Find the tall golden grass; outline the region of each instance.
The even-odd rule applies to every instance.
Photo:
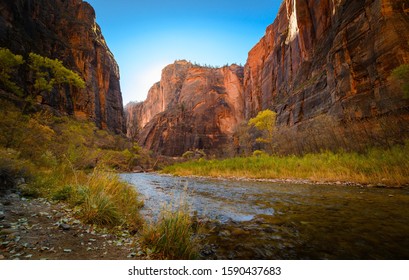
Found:
[[[163,259],[197,259],[199,256],[198,252],[199,248],[199,244],[198,240],[195,236],[198,230],[195,222],[190,215],[188,207],[186,203],[182,201],[180,204],[175,207],[168,205],[164,207],[160,214],[158,221],[146,225],[142,231],[141,240],[144,245],[156,255],[156,257]]]
[[[315,181],[344,181],[368,184],[379,184],[391,186],[401,186],[409,184],[409,141],[406,141],[404,145],[396,145],[390,148],[385,149],[379,148],[371,148],[366,153],[348,152],[341,151],[337,152],[326,151],[318,153],[311,153],[299,156],[294,155],[290,156],[272,156],[264,155],[248,157],[239,157],[221,160],[207,160],[193,161],[177,164],[164,168],[163,172],[181,176],[191,176],[189,175],[220,177],[241,177],[267,179],[307,179]]]

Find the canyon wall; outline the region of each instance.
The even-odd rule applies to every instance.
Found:
[[[66,67],[80,74],[86,83],[86,88],[81,90],[69,87],[47,94],[43,94],[41,102],[67,114],[74,115],[79,118],[92,120],[101,128],[108,129],[117,133],[125,132],[125,123],[119,79],[119,68],[105,41],[100,28],[95,21],[95,11],[88,3],[81,0],[2,0],[0,4],[0,47],[6,47],[15,53],[27,56],[31,51],[47,57],[61,60]],[[27,81],[21,81],[22,86],[26,85]]]
[[[408,107],[408,101],[402,98],[402,93],[393,88],[388,79],[393,69],[402,64],[409,62],[409,1],[373,0],[285,0],[282,4],[275,22],[267,28],[265,36],[261,40],[250,52],[245,69],[244,85],[245,113],[247,119],[254,116],[261,110],[269,108],[277,112],[277,124],[290,126],[310,120],[321,114],[328,114],[338,119],[361,119],[399,111]]]
[[[230,141],[235,126],[243,121],[244,112],[243,91],[243,68],[236,65],[227,66],[222,68],[209,68],[195,65],[183,60],[167,66],[162,72],[161,82],[157,83],[150,89],[147,99],[142,103],[128,104],[125,109],[128,120],[128,137],[137,137],[140,144],[160,154],[172,156],[179,156],[189,150],[200,149],[212,153],[219,153],[223,146]]]
[[[128,120],[128,133],[138,136],[141,144],[159,153],[170,155],[179,155],[188,149],[201,148],[220,151],[225,143],[231,143],[231,136],[235,125],[256,115],[262,110],[269,109],[277,112],[277,126],[287,126],[296,129],[315,120],[317,116],[326,115],[341,121],[356,121],[364,119],[375,119],[380,116],[398,114],[408,114],[409,101],[390,79],[391,71],[402,64],[409,63],[409,2],[404,0],[284,0],[281,5],[276,20],[267,29],[265,35],[249,53],[244,70],[236,66],[222,69],[210,69],[194,66],[186,62],[178,62],[164,69],[161,81],[152,87],[145,102],[128,107],[127,111],[132,120]]]

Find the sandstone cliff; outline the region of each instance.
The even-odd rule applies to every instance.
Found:
[[[0,4],[0,46],[9,48],[15,53],[27,55],[31,51],[52,58],[57,58],[63,61],[65,66],[79,73],[86,82],[86,89],[80,90],[69,88],[43,96],[43,103],[51,106],[61,111],[81,118],[93,120],[100,128],[106,128],[117,133],[125,132],[125,124],[119,80],[119,71],[118,66],[103,37],[100,28],[95,21],[95,12],[89,4],[80,0],[2,0]]]
[[[153,86],[146,101],[128,108],[130,134],[139,135],[140,143],[157,152],[169,155],[179,155],[188,149],[197,148],[220,150],[222,144],[227,142],[236,124],[255,116],[260,110],[271,109],[277,112],[277,126],[301,127],[323,114],[339,120],[375,119],[379,116],[391,114],[408,114],[409,100],[403,98],[403,94],[392,85],[389,78],[393,69],[404,63],[409,63],[409,2],[402,0],[284,0],[276,19],[267,29],[265,35],[250,52],[244,70],[243,84],[240,85],[242,68],[235,67],[216,69],[197,68],[186,62],[178,62],[164,69],[161,82]]]
[[[245,69],[244,86],[245,112],[246,118],[254,116],[259,111],[270,107],[278,113],[278,125],[291,125],[298,124],[324,113],[340,119],[357,119],[375,116],[408,108],[408,101],[402,100],[402,94],[391,88],[388,78],[392,70],[401,64],[409,62],[409,2],[401,0],[319,0],[284,0],[275,22],[267,28],[266,34],[256,46],[249,52],[249,56]]]
[[[243,68],[236,65],[228,66],[221,68],[208,68],[194,65],[186,61],[176,61],[175,63],[166,67],[162,72],[161,81],[152,87],[145,102],[127,105],[126,110],[128,118],[128,136],[134,136],[138,133],[139,143],[147,148],[164,155],[179,156],[188,150],[203,149],[211,153],[217,153],[229,141],[235,126],[243,120],[244,110],[242,81],[243,77]]]

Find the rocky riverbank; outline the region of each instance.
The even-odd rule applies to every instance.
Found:
[[[143,252],[139,246],[137,238],[122,230],[110,231],[91,225],[86,225],[76,218],[76,211],[64,204],[51,202],[43,198],[29,199],[21,196],[17,188],[0,193],[0,259],[13,260],[39,260],[43,259],[56,260],[99,260],[103,259],[112,260],[141,259],[145,258]]]

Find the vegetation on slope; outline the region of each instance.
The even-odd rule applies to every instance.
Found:
[[[151,238],[144,234],[146,242],[145,246],[155,248],[156,257],[170,258],[189,258],[197,255],[191,239],[190,224],[185,223],[190,219],[189,214],[181,210],[166,212],[158,225],[146,225],[138,210],[143,206],[134,187],[120,180],[113,171],[130,171],[137,167],[148,167],[152,165],[149,153],[123,136],[112,134],[96,127],[94,123],[87,121],[80,121],[68,116],[61,116],[53,110],[36,103],[37,97],[43,93],[51,94],[60,89],[64,83],[81,89],[85,86],[84,82],[76,73],[66,68],[59,60],[54,60],[31,53],[26,62],[22,56],[14,54],[6,49],[0,49],[0,90],[6,90],[1,92],[0,105],[0,192],[10,189],[17,181],[25,183],[19,185],[21,192],[27,197],[44,197],[56,201],[64,201],[72,207],[76,216],[87,223],[112,228],[112,227],[125,228],[134,233],[141,232],[143,227]],[[31,85],[25,85],[24,90],[17,85],[18,79],[17,73],[21,70],[28,71],[31,78]],[[175,242],[180,246],[180,250],[169,249],[168,245]],[[152,236],[161,236],[157,244],[152,245]],[[163,223],[169,224],[170,220],[170,231],[163,232]]]
[[[27,182],[22,191],[26,196],[41,196],[60,201],[65,201],[78,208],[78,214],[87,222],[107,226],[125,225],[135,230],[142,223],[137,210],[142,206],[134,189],[118,179],[116,175],[107,171],[112,169],[123,170],[128,170],[148,160],[139,147],[129,142],[124,138],[98,129],[92,122],[81,122],[68,117],[57,117],[45,111],[41,111],[31,115],[25,115],[11,103],[6,101],[0,101],[1,110],[0,115],[0,171],[3,181],[10,185],[15,177],[25,177]]]

